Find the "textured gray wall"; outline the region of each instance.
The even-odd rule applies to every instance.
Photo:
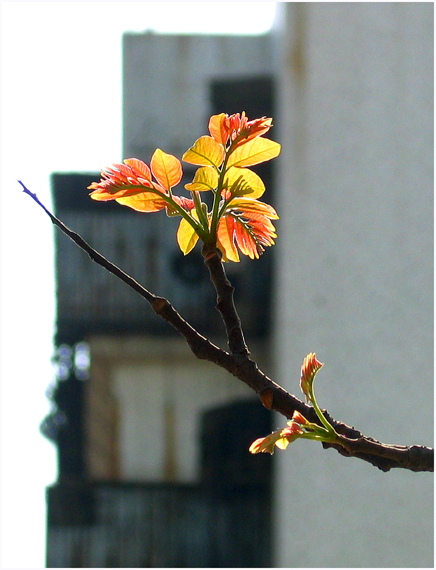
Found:
[[[287,3],[281,6],[283,19],[278,22],[277,52],[281,79],[281,109],[275,120],[284,150],[279,161],[280,213],[277,272],[278,277],[275,380],[298,395],[299,370],[304,356],[313,350],[325,366],[316,379],[319,404],[329,409],[333,416],[386,443],[433,445],[433,3]],[[359,460],[342,458],[333,450],[323,451],[317,443],[297,441],[284,452],[277,452],[275,553],[277,567],[433,567],[433,475],[396,470],[386,474]]]
[[[245,76],[268,74],[271,67],[272,58],[271,49],[272,42],[269,36],[259,37],[184,35],[125,34],[123,45],[123,80],[124,84],[123,93],[123,155],[127,157],[134,156],[148,161],[157,146],[170,153],[180,156],[192,145],[196,138],[208,133],[207,128],[210,115],[210,83],[212,79],[239,78]]]

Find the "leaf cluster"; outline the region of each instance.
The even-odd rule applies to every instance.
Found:
[[[91,183],[91,198],[102,201],[113,200],[140,212],[156,212],[165,209],[168,216],[182,216],[177,232],[177,242],[182,252],[186,255],[194,248],[200,238],[206,246],[219,248],[224,261],[239,262],[239,252],[253,259],[259,257],[265,247],[273,245],[277,236],[272,220],[279,218],[273,207],[259,200],[265,191],[265,186],[261,178],[248,167],[270,160],[278,156],[281,150],[280,143],[261,137],[272,127],[272,119],[264,117],[249,121],[244,112],[229,116],[223,113],[211,117],[209,123],[209,135],[201,136],[182,156],[183,161],[198,166],[192,181],[184,186],[191,194],[190,199],[173,194],[173,188],[181,182],[183,174],[182,164],[178,158],[159,149],[153,153],[149,166],[139,159],[131,158],[102,170],[100,182]],[[213,197],[211,210],[202,199],[203,192],[211,192]]]

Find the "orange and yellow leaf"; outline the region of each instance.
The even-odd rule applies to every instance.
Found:
[[[214,190],[217,188],[219,175],[216,169],[210,166],[206,166],[198,168],[195,174],[194,179],[191,183],[185,185],[185,188],[190,191],[203,191]]]
[[[178,158],[159,149],[157,149],[153,154],[150,164],[152,173],[161,186],[168,191],[174,186],[175,186],[180,182],[183,173],[181,163]]]
[[[226,128],[225,123],[227,116],[224,112],[220,114],[211,116],[209,123],[209,131],[212,137],[220,144],[224,146],[226,145],[229,135],[229,134]]]
[[[142,193],[148,188],[156,188],[151,179],[151,174],[147,165],[137,159],[126,159],[123,164],[114,164],[106,168],[101,170],[101,180],[98,182],[94,182],[87,188],[94,191],[89,194],[93,200],[103,201],[114,200],[121,197]],[[161,192],[165,192],[163,188]]]
[[[275,158],[280,154],[281,148],[280,144],[268,139],[258,137],[241,143],[230,155],[227,164],[228,167],[232,166],[243,167],[255,165]]]
[[[151,182],[151,173],[150,169],[147,164],[140,160],[135,158],[130,159],[125,159],[123,162],[137,172],[138,175],[142,175],[145,180]]]
[[[274,225],[272,224],[271,219],[279,219],[273,207],[256,200],[247,198],[245,199],[236,199],[232,200],[221,218],[218,230],[218,241],[222,243],[223,249],[226,255],[229,260],[236,261],[232,256],[233,246],[237,246],[240,252],[248,256],[252,259],[257,258],[263,253],[265,247],[274,245],[274,240],[277,236]]]
[[[189,163],[202,166],[213,166],[217,168],[221,165],[224,159],[224,149],[222,145],[218,143],[215,139],[209,136],[201,136],[195,143],[183,156],[182,160]]]
[[[234,240],[234,236],[235,224],[234,219],[230,216],[226,216],[220,219],[217,231],[217,239],[218,245],[224,256],[224,260],[227,261],[239,262],[240,261],[238,252]]]
[[[241,195],[248,196],[252,199],[256,199],[262,196],[265,191],[265,186],[261,178],[251,170],[244,168],[231,167],[227,170],[223,187],[228,190],[233,194],[232,188],[236,187],[238,185],[242,185],[243,191],[241,194],[235,193],[236,196]]]
[[[254,199],[248,198],[234,198],[229,205],[229,209],[237,209],[241,211],[251,212],[256,213],[260,213],[266,216],[271,219],[280,219],[273,207],[269,205]]]
[[[248,225],[243,223],[241,219],[235,219],[235,240],[241,252],[246,255],[252,259],[258,259],[263,250],[260,244],[258,245],[255,239],[253,232],[250,231]]]
[[[182,252],[186,255],[194,248],[199,238],[199,237],[192,225],[184,218],[180,222],[179,227],[177,233],[177,241],[180,248]],[[196,216],[194,210],[192,213],[195,218]]]
[[[116,198],[116,201],[121,204],[129,207],[137,211],[144,212],[154,212],[162,210],[166,206],[166,202],[162,199],[159,199],[157,194],[149,192],[145,192],[127,197]]]

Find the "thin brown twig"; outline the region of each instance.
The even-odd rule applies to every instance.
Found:
[[[131,277],[114,264],[109,261],[102,255],[93,248],[78,234],[69,228],[59,219],[54,215],[41,203],[36,194],[27,189],[23,182],[18,180],[23,189],[24,193],[28,195],[41,207],[50,218],[52,222],[78,246],[89,255],[91,259],[103,267],[123,281],[138,293],[151,304],[158,298],[151,293]]]
[[[221,258],[221,252],[215,247],[210,247],[202,246],[202,253],[205,264],[209,270],[210,278],[215,288],[217,296],[217,303],[216,308],[220,312],[226,328],[229,349],[232,354],[236,354],[249,356],[249,352],[242,329],[241,322],[234,303],[234,289],[227,277]]]
[[[54,224],[64,233],[94,261],[123,281],[148,302],[156,313],[174,327],[186,340],[193,353],[197,358],[209,361],[223,368],[245,383],[258,394],[264,406],[280,413],[290,419],[295,411],[300,411],[309,421],[320,423],[314,409],[289,393],[265,375],[250,357],[244,338],[239,318],[233,300],[233,288],[228,280],[220,257],[212,251],[202,251],[217,293],[218,300],[217,307],[221,313],[227,330],[230,354],[212,343],[192,327],[174,308],[169,301],[150,292],[93,248],[78,234],[70,229],[41,203],[35,194],[28,190],[22,181],[18,181],[26,194],[30,196],[45,212]],[[405,446],[387,445],[365,436],[357,430],[331,418],[327,411],[322,411],[340,436],[334,443],[323,443],[324,448],[332,447],[344,456],[359,458],[385,471],[395,468],[403,468],[417,472],[434,471],[434,449],[421,446]]]

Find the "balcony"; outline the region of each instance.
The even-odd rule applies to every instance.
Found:
[[[71,568],[148,567],[270,567],[270,499],[268,487],[260,484],[250,485],[231,485],[225,489],[207,485],[160,483],[60,483],[48,489],[48,522],[47,567]]]

